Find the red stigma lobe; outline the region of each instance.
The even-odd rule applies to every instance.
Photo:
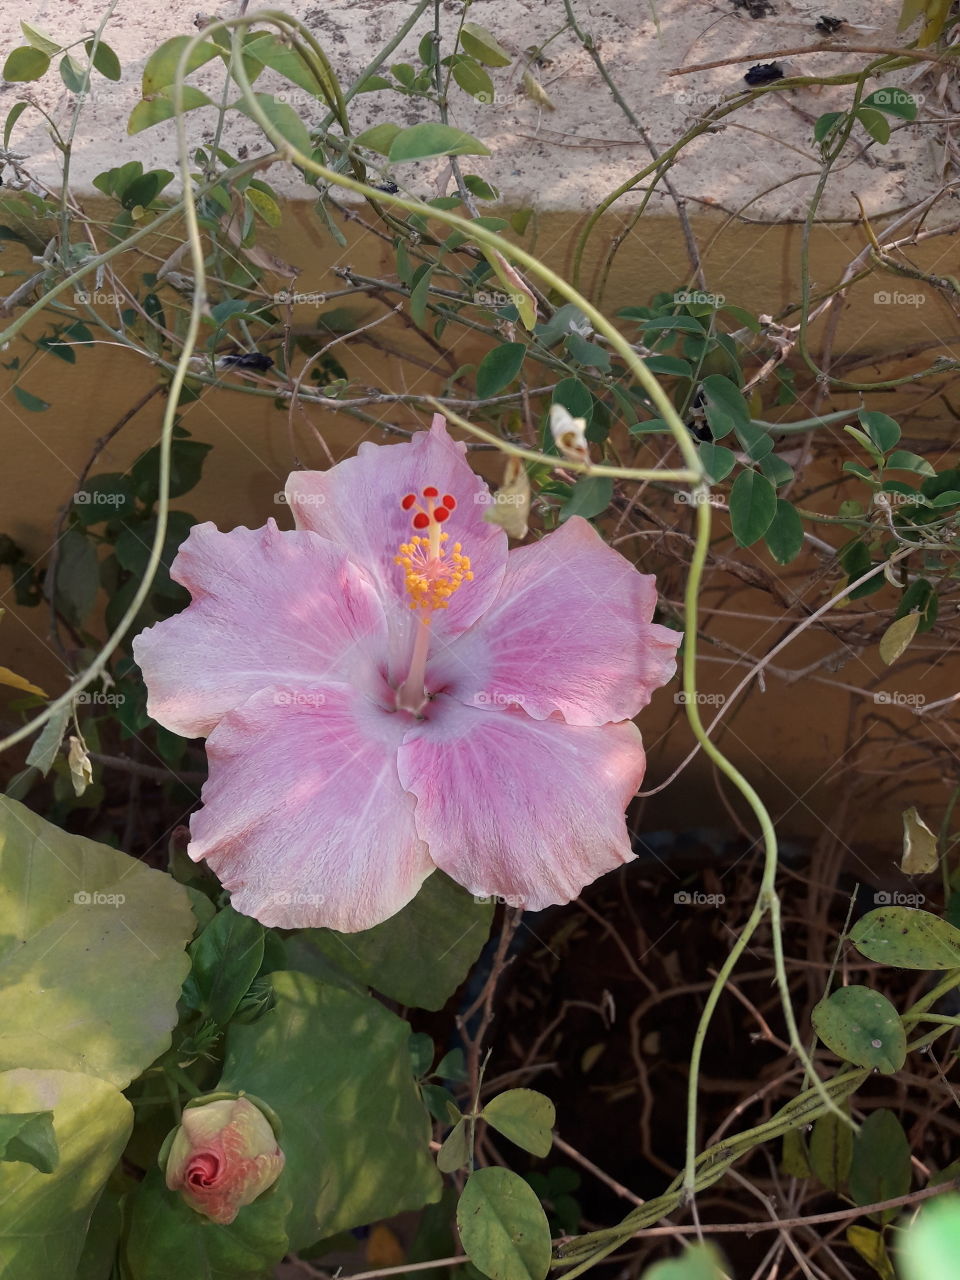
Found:
[[[435,498],[439,496],[439,491],[436,487],[430,486],[423,489],[423,496],[427,498]]]
[[[453,511],[456,507],[457,504],[455,498],[449,494],[444,494],[442,498],[442,506],[449,511]]]
[[[430,525],[430,518],[425,513],[421,512],[413,516],[412,524],[413,528],[420,530],[425,529]]]
[[[441,523],[449,518],[450,512],[443,506],[437,506],[433,512],[433,518],[437,523]]]
[[[403,510],[408,510],[416,503],[416,495],[413,493],[408,493],[401,501],[401,506]]]

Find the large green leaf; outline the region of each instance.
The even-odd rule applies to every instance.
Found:
[[[766,533],[776,516],[778,499],[774,487],[764,476],[750,469],[746,469],[737,476],[731,489],[729,500],[730,519],[734,535],[740,546],[750,546]]]
[[[242,1208],[234,1222],[226,1226],[214,1223],[188,1206],[179,1194],[167,1190],[161,1170],[153,1169],[137,1190],[129,1206],[130,1221],[125,1253],[130,1280],[169,1280],[177,1275],[194,1280],[264,1280],[289,1249],[285,1225],[291,1199],[277,1184],[251,1204]]]
[[[297,936],[304,961],[295,967],[306,967],[306,949],[316,950],[349,976],[406,1005],[438,1011],[462,982],[488,937],[493,911],[492,903],[478,901],[438,870],[429,877],[415,899],[399,913],[374,928],[359,933],[345,934],[326,929],[302,930]]]
[[[425,122],[402,129],[395,137],[390,147],[389,158],[394,163],[405,161],[426,159],[434,156],[470,154],[475,155],[490,155],[489,149],[473,136],[458,129],[439,123]]]
[[[865,1205],[902,1196],[911,1189],[911,1156],[910,1145],[902,1126],[894,1113],[884,1107],[873,1112],[866,1118],[854,1140],[849,1180],[850,1195],[856,1204]],[[895,1209],[872,1215],[880,1222],[890,1221],[898,1215]]]
[[[468,1179],[457,1208],[457,1223],[464,1249],[476,1267],[492,1280],[545,1280],[549,1268],[551,1255],[551,1238],[545,1213],[534,1191],[520,1176],[504,1168],[489,1167],[475,1171]]]
[[[0,1272],[5,1280],[61,1280],[75,1275],[90,1217],[106,1180],[119,1159],[132,1129],[132,1106],[115,1087],[98,1078],[70,1071],[18,1069],[0,1073],[0,1112],[24,1113],[50,1109],[60,1158],[54,1171],[45,1174],[27,1163],[0,1163]]]
[[[293,1196],[293,1208],[287,1225],[291,1249],[300,1249],[320,1239],[434,1201],[441,1195],[441,1180],[429,1151],[429,1123],[414,1082],[408,1046],[409,1026],[373,999],[325,985],[304,974],[287,971],[270,975],[277,996],[274,1008],[252,1025],[232,1025],[228,1034],[226,1059],[219,1089],[252,1092],[277,1112],[283,1126],[281,1144],[287,1160],[277,1187]]]
[[[904,969],[933,970],[960,968],[960,931],[945,920],[928,912],[897,906],[887,906],[869,912],[858,921],[850,931],[850,938],[859,951],[870,960]]]
[[[59,1157],[54,1129],[52,1112],[46,1111],[0,1114],[0,1160],[7,1162],[27,1162],[43,1173],[49,1173],[56,1167]]]
[[[196,926],[188,894],[171,877],[148,868],[121,852],[60,830],[9,797],[0,797],[0,986],[4,987],[3,1018],[0,1024],[0,1070],[21,1065],[79,1071],[99,1076],[122,1089],[169,1046],[180,988],[190,966],[185,947]]]

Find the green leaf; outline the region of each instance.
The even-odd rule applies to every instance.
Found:
[[[525,344],[516,342],[503,344],[490,350],[482,359],[477,371],[476,381],[477,395],[479,399],[485,399],[497,395],[516,379],[520,372],[527,349]]]
[[[572,416],[585,419],[588,425],[591,423],[594,405],[592,395],[588,387],[581,380],[574,378],[565,378],[560,381],[553,390],[552,403],[561,404]],[[547,438],[551,439],[549,432],[547,428]]]
[[[70,53],[65,53],[60,60],[58,68],[60,76],[65,86],[70,93],[79,94],[83,92],[87,81],[87,72],[83,64]]]
[[[172,37],[159,46],[146,62],[142,77],[142,95],[147,98],[174,85],[180,60],[186,47],[194,37],[184,35]],[[186,62],[183,72],[184,77],[220,54],[218,48],[210,41],[199,41],[193,49]]]
[[[176,114],[173,99],[167,91],[162,91],[136,104],[128,117],[127,134],[132,135],[173,118]],[[213,104],[210,98],[192,85],[183,85],[183,112]]]
[[[276,994],[275,1006],[252,1025],[232,1024],[227,1035],[227,1054],[219,1089],[251,1092],[276,1111],[283,1125],[284,1170],[275,1187],[294,1199],[287,1227],[292,1251],[301,1249],[321,1238],[422,1206],[439,1198],[442,1183],[428,1148],[429,1125],[412,1073],[408,1049],[409,1025],[372,999],[331,987],[301,973],[283,972],[269,975]]]
[[[99,589],[99,569],[95,544],[79,529],[68,529],[58,543],[55,577],[55,603],[75,625],[82,625],[93,608]]]
[[[264,954],[265,929],[259,922],[227,906],[217,914],[190,947],[192,962],[191,979],[200,1002],[199,1007],[223,1028],[229,1022],[260,969]]]
[[[355,144],[384,155],[388,154],[393,141],[401,131],[401,127],[393,123],[385,122],[365,130],[355,138]]]
[[[424,122],[399,131],[391,145],[388,155],[390,160],[396,163],[430,158],[435,156],[468,154],[475,155],[490,155],[489,149],[473,136],[458,129],[438,123]]]
[[[785,565],[790,563],[799,553],[802,548],[804,535],[801,517],[794,506],[786,500],[777,498],[776,513],[765,534],[765,540],[770,553],[778,564]]]
[[[427,263],[417,269],[414,277],[410,297],[410,312],[415,323],[421,328],[425,327],[427,318],[426,310],[429,294],[429,288],[435,264]]]
[[[309,64],[295,48],[288,46],[276,34],[256,32],[244,47],[244,58],[252,58],[275,71],[313,96],[323,98],[332,106],[337,100],[337,85],[317,58]],[[313,72],[312,66],[316,66],[317,74]]]
[[[160,1169],[152,1168],[131,1198],[126,1209],[130,1219],[125,1251],[130,1280],[169,1280],[173,1276],[189,1276],[190,1280],[265,1280],[290,1248],[285,1225],[291,1202],[278,1183],[240,1211],[234,1222],[226,1226],[212,1222],[189,1207],[180,1195],[167,1189]]]
[[[898,968],[916,970],[938,970],[960,967],[960,931],[946,921],[928,912],[900,906],[884,906],[868,913],[855,924],[849,935],[851,941],[866,958]]]
[[[471,22],[464,22],[461,27],[460,44],[465,51],[486,65],[495,68],[509,65],[513,60],[511,56],[488,30],[479,24]]]
[[[920,1207],[918,1218],[906,1231],[900,1254],[900,1262],[904,1280],[949,1280],[960,1256],[960,1195],[948,1194]]]
[[[136,583],[141,581],[145,574],[157,528],[157,518],[153,517],[145,522],[131,522],[120,532],[115,545],[115,555],[122,568],[133,574]],[[180,546],[185,540],[195,520],[191,515],[180,511],[170,511],[159,565],[153,583],[152,590],[167,598],[180,599],[183,589],[170,578],[169,570]]]
[[[488,74],[478,62],[472,58],[460,57],[454,63],[452,69],[453,78],[460,88],[479,102],[490,104],[494,101],[495,93],[493,82]]]
[[[50,408],[50,404],[26,391],[18,385],[13,386],[14,395],[23,408],[31,412],[41,412]]]
[[[43,76],[50,66],[50,57],[40,50],[29,46],[15,48],[6,58],[3,68],[3,79],[12,82],[24,82],[37,80]]]
[[[886,144],[890,138],[890,125],[886,117],[880,112],[867,107],[860,107],[855,114],[872,138],[880,144]]]
[[[862,540],[855,539],[841,550],[838,557],[842,566],[848,577],[848,583],[857,581],[870,571],[873,566],[873,561],[869,550]],[[853,600],[861,598],[882,589],[884,582],[882,574],[878,572],[850,592],[849,598]]]
[[[29,45],[51,57],[60,51],[61,45],[51,36],[40,28],[32,25],[21,18],[20,28]]]
[[[656,354],[644,358],[644,362],[651,372],[671,376],[691,378],[693,371],[690,362],[673,356]]]
[[[849,1174],[853,1145],[853,1133],[850,1125],[832,1112],[818,1117],[811,1133],[808,1151],[811,1168],[823,1186],[831,1190],[840,1191],[845,1187]]]
[[[699,446],[699,454],[702,462],[713,482],[718,483],[723,481],[734,468],[736,461],[736,454],[730,449],[703,441]]]
[[[890,1001],[880,993],[864,986],[852,985],[839,988],[816,1005],[811,1016],[814,1029],[824,1044],[844,1060],[858,1066],[872,1068],[886,1074],[900,1070],[906,1058],[906,1034],[898,1013]]]
[[[91,1214],[105,1184],[120,1158],[132,1129],[133,1107],[114,1086],[94,1076],[70,1071],[18,1068],[0,1073],[0,1112],[11,1114],[53,1112],[53,1135],[60,1157],[52,1172],[41,1172],[29,1163],[0,1163],[0,1202],[4,1210],[0,1226],[0,1272],[6,1280],[38,1280],[38,1276],[63,1278],[75,1276]],[[39,1030],[33,1042],[42,1052],[43,1031]]]
[[[820,116],[815,123],[814,130],[814,140],[818,142],[822,142],[838,121],[842,119],[844,113],[838,112],[829,112]]]
[[[548,1156],[552,1146],[552,1130],[557,1118],[553,1101],[533,1089],[510,1089],[495,1097],[483,1108],[481,1115],[493,1128],[523,1149],[538,1157]]]
[[[920,620],[920,612],[912,612],[896,620],[887,627],[879,643],[879,651],[881,659],[888,666],[897,661],[906,650],[916,634]]]
[[[878,1232],[859,1225],[850,1225],[846,1231],[846,1237],[848,1242],[882,1280],[896,1280],[894,1269],[885,1245],[882,1232]]]
[[[293,107],[269,94],[254,93],[253,96],[277,134],[299,152],[308,157],[312,155],[314,147],[305,124]],[[256,121],[252,112],[240,100],[236,107]]]
[[[588,520],[599,515],[608,508],[613,495],[613,481],[610,477],[584,476],[576,482],[569,497],[560,509],[558,518],[559,523],[563,523],[572,516],[577,515]]]
[[[27,765],[35,767],[45,776],[53,765],[59,752],[62,740],[71,719],[71,705],[67,704],[52,714],[31,747],[26,760]]]
[[[859,420],[870,438],[877,448],[885,453],[894,448],[901,436],[901,430],[896,421],[887,415],[876,411],[861,411],[858,415]]]
[[[184,949],[193,933],[195,921],[186,891],[169,876],[150,869],[126,854],[58,829],[15,801],[0,796],[0,984],[4,989],[4,1017],[0,1025],[0,1069],[27,1063],[37,1067],[82,1070],[124,1088],[169,1046],[181,985],[190,965]]]
[[[765,534],[777,514],[777,494],[771,482],[755,471],[747,469],[740,473],[735,480],[730,493],[729,506],[732,529],[737,542],[742,546],[750,546]]]
[[[925,459],[915,453],[904,450],[896,450],[886,459],[886,468],[896,470],[907,470],[928,477],[936,476],[935,468]]]
[[[778,488],[792,481],[794,477],[793,468],[784,460],[771,452],[763,456],[760,462],[760,471]],[[756,458],[757,454],[751,453],[752,457]]]
[[[97,46],[93,58],[93,64],[96,70],[107,79],[116,82],[121,79],[122,71],[120,61],[113,49],[102,39]],[[94,49],[94,40],[87,40],[85,44],[85,51],[89,57]]]
[[[53,1125],[53,1112],[48,1110],[0,1115],[0,1162],[20,1162],[29,1164],[42,1173],[50,1173],[55,1169],[59,1159],[59,1152]]]
[[[25,101],[14,103],[7,116],[4,127],[3,140],[3,144],[4,148],[8,148],[12,131],[17,121],[30,104]]]
[[[474,1265],[491,1280],[545,1280],[551,1261],[551,1238],[546,1216],[533,1190],[519,1175],[501,1167],[489,1167],[474,1171],[468,1179],[457,1208],[457,1224],[463,1246]]]
[[[905,1195],[911,1187],[911,1155],[909,1143],[900,1122],[892,1111],[879,1108],[868,1115],[854,1139],[852,1160],[849,1176],[849,1192],[856,1205],[864,1205]],[[890,1221],[899,1215],[900,1210],[892,1209],[871,1215],[879,1223]]]
[[[709,1243],[692,1245],[684,1253],[682,1257],[660,1261],[650,1268],[644,1271],[641,1280],[724,1280],[725,1272],[721,1267],[720,1255],[714,1246]]]
[[[748,405],[741,391],[729,378],[717,374],[707,376],[700,386],[706,402],[706,417],[714,437],[719,440],[736,428],[749,428],[751,419]]]
[[[861,108],[868,108],[910,121],[915,120],[917,116],[917,104],[912,95],[900,88],[888,88],[875,91],[862,101]]]
[[[177,438],[173,440],[171,448],[169,498],[179,497],[193,489],[200,480],[205,459],[212,446],[208,444],[190,439]],[[151,505],[159,498],[160,446],[156,444],[139,456],[131,468],[129,478],[138,497],[146,504]],[[170,513],[182,518],[183,513]]]
[[[343,972],[404,1005],[438,1011],[461,983],[487,940],[493,915],[493,904],[478,901],[438,870],[428,878],[414,900],[394,916],[371,929],[346,935],[327,929],[304,929],[296,936],[311,949],[335,963]]]
[[[918,633],[924,633],[930,630],[937,620],[939,607],[938,597],[931,584],[927,579],[919,578],[914,580],[902,596],[895,615],[898,619],[906,616],[913,611],[919,614]]]
[[[444,1141],[437,1155],[437,1167],[443,1173],[452,1173],[468,1165],[471,1153],[469,1124],[467,1118],[461,1118]]]

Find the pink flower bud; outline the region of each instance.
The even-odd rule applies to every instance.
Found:
[[[278,1145],[273,1127],[261,1110],[244,1096],[187,1106],[183,1111],[180,1127],[175,1131],[166,1159],[166,1186],[178,1192],[195,1211],[222,1225],[232,1223],[241,1208],[255,1200],[278,1179],[284,1164],[284,1156]]]

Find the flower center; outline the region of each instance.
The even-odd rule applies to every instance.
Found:
[[[411,523],[415,533],[408,541],[400,545],[395,562],[403,568],[406,589],[410,597],[409,608],[428,612],[448,607],[449,599],[463,583],[473,579],[469,558],[462,553],[462,545],[458,542],[448,547],[449,535],[440,528],[456,507],[456,499],[447,493],[441,496],[434,486],[423,489],[424,505],[418,502],[416,494],[407,494],[401,501],[402,509],[413,512]]]
[[[424,683],[432,614],[436,610],[447,608],[451,597],[464,583],[473,579],[470,560],[463,552],[459,542],[449,546],[449,535],[441,529],[456,508],[456,499],[450,494],[441,494],[435,486],[428,486],[422,490],[422,501],[412,492],[401,499],[401,508],[411,513],[412,537],[400,545],[395,561],[403,571],[410,609],[418,613],[418,624],[408,675],[397,692],[397,707],[418,715],[427,701]]]

